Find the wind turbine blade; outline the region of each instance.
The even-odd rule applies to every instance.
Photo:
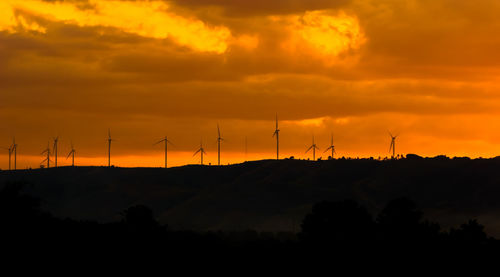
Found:
[[[162,140],[161,140],[153,144],[154,145],[156,145],[165,141],[165,139],[164,139]]]
[[[310,146],[306,151],[305,153],[306,153],[312,149],[313,147],[314,146]]]
[[[201,148],[197,150],[193,155],[194,156],[200,152],[201,151],[203,150]]]
[[[175,146],[171,141],[167,140],[165,141],[173,146]]]

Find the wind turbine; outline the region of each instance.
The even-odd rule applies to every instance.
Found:
[[[58,159],[57,160],[58,156],[58,138],[59,140],[58,136],[54,138],[53,137],[54,142],[53,146],[53,150],[52,153],[54,154],[55,158],[55,167],[59,166],[58,165],[58,161],[57,163]]]
[[[328,152],[326,151],[331,150],[331,158],[333,159],[335,152],[335,146],[333,144],[333,133],[331,136],[331,142],[330,146],[322,153]]]
[[[165,136],[165,138],[161,140],[154,144],[154,145],[164,142],[165,151],[164,156],[165,154],[165,168],[167,168],[167,158],[168,146],[169,142],[172,146],[173,145],[167,138],[167,136]]]
[[[221,135],[219,125],[218,123],[217,126],[218,135],[217,139],[218,153],[218,164],[220,167],[220,147],[221,141],[225,140],[221,137]]]
[[[247,161],[248,151],[248,140],[246,135],[245,137],[245,162]]]
[[[76,166],[75,165],[74,160],[75,162],[75,158],[76,150],[74,148],[72,141],[71,144],[71,150],[67,156],[67,160],[71,155],[72,157],[72,167]]]
[[[41,154],[44,155],[42,154],[47,154],[47,155],[46,159],[41,162],[42,163],[47,162],[47,168],[50,168],[50,156],[51,152],[50,147],[48,142],[47,147]]]
[[[111,137],[110,129],[108,127],[108,167],[111,167],[111,145],[112,141],[114,141]]]
[[[280,131],[278,127],[278,116],[276,113],[276,127],[274,133],[273,132],[273,137],[276,137],[276,144],[277,150],[276,152],[277,158],[276,158],[278,161],[279,157],[279,133]]]
[[[203,165],[203,154],[207,154],[206,153],[204,149],[201,140],[200,143],[200,148],[192,155],[194,156],[199,153],[201,154],[201,165]]]
[[[17,168],[17,147],[18,145],[16,144],[15,137],[13,139],[13,143],[10,148],[10,150],[14,155],[14,170],[18,169]],[[10,156],[9,159],[10,161]]]
[[[313,153],[313,160],[317,160],[315,158],[315,153],[316,149],[320,150],[319,149],[315,143],[314,136],[312,138],[312,145],[306,150],[306,154],[308,152],[312,149]]]
[[[392,159],[396,158],[395,157],[396,138],[400,135],[393,136],[392,133],[389,132],[389,134],[391,138],[391,142],[389,150],[390,153],[392,149]]]

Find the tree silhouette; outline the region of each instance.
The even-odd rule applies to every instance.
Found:
[[[149,207],[142,205],[138,205],[127,208],[122,214],[124,216],[123,221],[126,225],[129,232],[134,233],[149,233],[160,230],[160,225],[156,220],[153,215],[153,211]]]
[[[42,214],[40,210],[40,200],[29,195],[22,193],[23,185],[18,183],[13,184],[7,184],[0,192],[0,219],[2,222],[4,227],[17,228],[21,229],[20,227],[24,225],[30,224],[36,220]]]
[[[353,200],[346,200],[342,201],[334,202],[325,201],[314,205],[310,214],[306,215],[301,225],[302,231],[299,235],[300,239],[305,242],[314,244],[318,243],[325,244],[352,244],[363,243],[369,240],[373,237],[374,222],[371,216],[366,209]]]
[[[440,227],[438,224],[422,220],[423,216],[423,212],[419,210],[414,202],[408,198],[402,197],[390,201],[377,217],[377,221],[379,229],[379,234],[384,241],[401,242],[421,241],[425,239],[431,239],[436,237],[439,235]]]

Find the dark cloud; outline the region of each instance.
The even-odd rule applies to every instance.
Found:
[[[58,2],[61,3],[67,3],[72,4],[78,8],[78,9],[85,10],[95,10],[96,8],[97,7],[88,0],[42,0],[43,2],[54,3]]]
[[[183,7],[194,8],[214,6],[222,8],[225,15],[230,17],[245,16],[279,15],[283,14],[300,13],[309,10],[336,9],[347,5],[352,0],[275,0],[271,1],[265,0],[255,0],[251,1],[243,0],[176,0],[172,1],[167,1]]]

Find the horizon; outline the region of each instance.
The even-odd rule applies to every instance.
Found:
[[[283,161],[318,162],[341,161],[372,160],[370,161],[388,162],[409,159],[406,155],[415,155],[422,159],[434,159],[443,157],[450,160],[457,159],[468,159],[472,161],[477,160],[492,160],[500,158],[500,156],[490,157],[475,157],[475,158],[464,156],[448,156],[444,155],[428,156],[422,156],[412,153],[402,154],[398,157],[394,159],[390,157],[375,157],[371,156],[361,157],[336,157],[332,159],[319,159],[313,160],[309,158],[298,158],[294,156],[280,158],[279,160],[272,158],[267,158],[239,161],[218,165],[215,163],[204,163],[203,165],[198,162],[190,163],[184,163],[168,165],[168,169],[173,168],[177,168],[193,166],[221,167],[242,165],[246,163],[254,163],[272,161],[278,162]],[[134,160],[126,156],[122,165],[111,164],[111,168],[134,169],[166,169],[161,162],[155,161],[147,164],[137,165],[129,160]],[[77,164],[73,167],[69,161],[54,167],[51,159],[51,165],[49,169],[57,168],[86,168],[90,167],[103,168],[109,168],[106,161],[102,161],[102,164],[96,164],[89,162],[82,164]],[[0,168],[0,171],[20,171],[42,169],[40,170],[47,169],[44,165],[40,165],[37,167],[29,167],[21,168],[18,166],[17,170],[5,168]],[[161,160],[163,155],[157,157]]]
[[[113,139],[111,163],[116,166],[163,166],[163,147],[154,143],[166,136],[175,144],[169,150],[169,167],[199,163],[199,156],[192,157],[202,139],[206,153],[204,164],[217,164],[217,125],[221,133],[221,164],[237,163],[247,160],[271,159],[276,156],[276,141],[272,136],[275,126],[275,114],[279,116],[280,158],[312,159],[312,153],[306,153],[313,136],[319,148],[316,157],[326,160],[332,132],[337,157],[390,157],[389,148],[391,142],[388,132],[401,135],[396,140],[396,154],[413,153],[428,157],[441,155],[477,158],[493,158],[500,154],[500,87],[498,83],[500,68],[500,40],[493,35],[500,31],[500,2],[493,0],[466,1],[334,0],[233,1],[227,0],[158,1],[42,0],[6,0],[0,2],[0,148],[9,147],[16,137],[18,168],[38,168],[45,157],[40,154],[55,137],[60,137],[58,165],[72,164],[67,157],[72,142],[76,150],[75,165],[107,165],[107,132],[110,127]],[[8,150],[0,149],[0,168],[8,168]],[[248,153],[244,148],[248,139]]]

